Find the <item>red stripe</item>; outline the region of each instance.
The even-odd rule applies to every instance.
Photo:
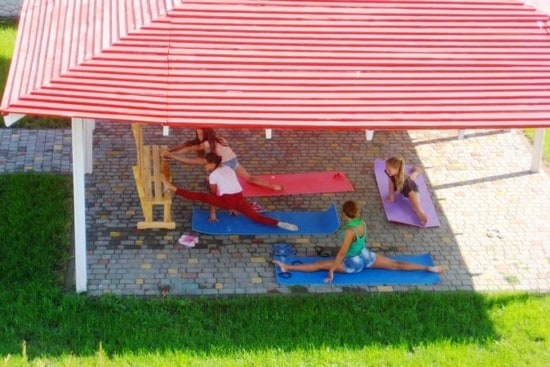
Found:
[[[22,11],[22,29],[2,104],[2,112],[73,116],[199,126],[323,128],[354,129],[550,126],[550,45],[547,30],[548,17],[518,2],[505,0],[426,0],[334,1],[193,0],[175,4],[165,0],[136,0],[75,2],[68,0],[54,2],[42,0]]]

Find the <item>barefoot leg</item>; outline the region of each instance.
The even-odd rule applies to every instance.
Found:
[[[373,268],[377,268],[395,270],[420,271],[427,271],[436,273],[440,274],[446,272],[446,267],[442,266],[429,266],[421,265],[413,263],[401,261],[397,261],[383,255],[378,254],[374,263],[371,267]]]
[[[427,269],[431,272],[441,274],[445,273],[447,269],[445,266],[432,266]]]
[[[422,171],[420,167],[414,166],[409,176],[413,181],[416,181],[416,178],[420,175]]]
[[[411,191],[408,198],[411,203],[413,209],[417,215],[421,223],[423,227],[427,224],[428,218],[421,205],[420,200],[420,196],[417,192]]]
[[[283,186],[276,184],[272,184],[260,178],[255,176],[251,176],[242,165],[238,165],[235,170],[236,174],[241,177],[248,182],[255,185],[271,189],[272,190],[279,191],[283,190]]]
[[[273,260],[274,264],[280,267],[282,272],[294,271],[309,272],[313,272],[321,270],[329,270],[333,264],[333,260],[318,261],[313,263],[305,264],[296,264],[294,265],[285,263],[277,260]],[[343,269],[337,269],[338,272],[343,272]]]
[[[172,192],[175,192],[177,189],[177,187],[172,184],[164,174],[161,175],[161,180],[163,184],[166,189]]]

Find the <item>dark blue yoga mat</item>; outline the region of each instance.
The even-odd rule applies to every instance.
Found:
[[[336,205],[333,203],[326,211],[296,211],[292,212],[270,211],[261,214],[278,220],[295,224],[299,227],[299,231],[295,232],[287,231],[277,227],[268,226],[254,222],[250,219],[241,214],[237,216],[233,216],[224,210],[218,210],[217,216],[219,221],[212,223],[208,222],[210,211],[197,208],[193,208],[192,223],[192,230],[202,233],[217,235],[217,234],[256,235],[276,234],[287,235],[305,235],[328,234],[333,233],[338,229],[340,224]]]
[[[369,286],[386,285],[420,285],[435,284],[440,282],[440,275],[438,274],[425,271],[411,271],[376,269],[369,269],[353,274],[335,273],[332,285],[339,285]],[[329,272],[321,271],[309,273],[301,272],[289,272],[290,277],[284,278],[279,267],[275,266],[276,277],[279,285],[301,285],[305,286],[314,285],[325,285],[324,280]],[[423,265],[431,266],[434,265],[430,253],[420,255],[406,256],[402,255],[389,257],[396,260],[411,262]],[[289,264],[297,260],[303,263],[309,263],[321,260],[329,260],[333,258],[319,257],[285,257],[284,262]]]

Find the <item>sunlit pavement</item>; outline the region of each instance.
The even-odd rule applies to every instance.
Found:
[[[359,202],[369,229],[370,249],[389,255],[431,253],[435,262],[449,267],[441,282],[434,286],[402,287],[340,287],[329,285],[310,287],[283,287],[276,283],[271,251],[272,244],[284,242],[294,244],[299,255],[315,255],[314,246],[319,245],[331,250],[339,245],[338,233],[326,236],[213,236],[194,233],[191,229],[191,203],[175,197],[172,214],[177,224],[176,230],[136,230],[136,223],[143,219],[132,173],[136,158],[135,145],[129,124],[98,123],[94,135],[94,172],[87,176],[88,294],[160,295],[163,290],[172,295],[217,295],[308,292],[313,293],[426,290],[522,290],[545,292],[550,291],[550,178],[547,171],[531,174],[531,149],[519,130],[467,130],[464,140],[457,140],[457,130],[439,131],[376,131],[373,141],[367,142],[363,131],[273,131],[273,138],[267,141],[263,130],[220,130],[237,153],[241,164],[252,174],[282,173],[333,170],[343,170],[355,187],[355,192],[271,197],[254,200],[270,210],[324,210],[334,201],[339,207],[345,200],[353,199]],[[407,162],[422,167],[441,222],[438,228],[420,228],[389,223],[385,218],[372,169],[374,158],[402,155]],[[30,171],[70,173],[71,145],[71,130],[28,130],[0,129],[0,172],[21,172]],[[205,190],[205,172],[199,166],[184,166],[171,163],[175,184],[194,190]],[[193,130],[172,130],[169,137],[162,136],[162,129],[151,127],[144,130],[146,144],[171,144],[192,138]],[[182,234],[199,235],[199,242],[193,249],[176,243]]]

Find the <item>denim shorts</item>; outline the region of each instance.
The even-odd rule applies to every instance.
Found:
[[[355,256],[350,257],[346,257],[343,261],[342,265],[346,273],[356,273],[361,271],[366,268],[368,268],[372,266],[376,259],[376,253],[372,252],[365,247],[360,254]]]
[[[227,166],[234,170],[239,166],[239,163],[237,157],[234,158],[224,162],[222,162],[222,165]]]

